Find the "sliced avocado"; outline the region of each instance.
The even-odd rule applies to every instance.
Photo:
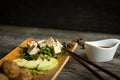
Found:
[[[40,60],[30,60],[32,61],[28,61],[23,67],[31,69],[33,69],[38,68],[36,67],[40,64],[38,63],[42,61]]]
[[[54,62],[56,63],[52,63],[48,65],[43,67],[42,65],[42,67],[40,66],[37,67],[37,70],[49,70],[53,68],[58,65],[58,62]]]
[[[18,59],[12,60],[15,62],[21,67],[23,67],[31,69],[43,70],[47,70],[51,69],[56,66],[58,65],[58,60],[54,58],[50,57],[47,56],[43,61],[41,58],[39,58],[36,60],[32,60],[28,61],[24,59]]]
[[[17,65],[20,65],[18,66],[23,67],[27,62],[28,64],[28,61],[24,59],[14,59],[13,61],[17,63]]]
[[[40,62],[37,68],[37,70],[47,70],[51,69],[56,66],[58,65],[58,60],[54,58],[51,58],[50,56],[49,60]]]

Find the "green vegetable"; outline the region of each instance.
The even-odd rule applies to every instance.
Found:
[[[21,50],[22,48],[20,55],[17,57],[22,58],[23,58],[27,60],[38,60],[36,59],[40,56],[44,61],[44,58],[46,58],[46,55],[52,57],[56,58],[57,59],[62,56],[67,54],[67,52],[66,51],[62,49],[62,52],[58,54],[55,54],[53,50],[51,48],[47,47],[41,48],[39,53],[37,54],[32,55],[28,54],[27,50],[29,49],[26,47],[21,47],[20,45]]]
[[[54,54],[50,48],[46,47],[47,48],[41,48],[40,51],[41,54],[51,56]]]
[[[20,55],[17,57],[22,58],[23,58],[27,60],[36,60],[39,56],[39,54],[29,55],[27,51],[29,49],[26,47],[20,47],[22,46],[18,47],[22,49]]]
[[[39,58],[36,60],[30,60],[30,61],[23,59],[18,59],[12,60],[15,62],[21,67],[32,69],[37,70],[47,70],[51,69],[56,66],[58,65],[58,60],[52,57],[47,56],[47,57],[48,58],[43,60]]]
[[[56,66],[58,65],[58,60],[54,58],[51,57],[48,57],[48,59],[40,62],[39,65],[37,66],[37,70],[49,70],[55,67]],[[49,59],[49,60],[48,60]]]
[[[24,66],[23,64],[23,67],[31,69],[36,69],[40,62],[43,62],[40,60],[32,60],[28,61]]]

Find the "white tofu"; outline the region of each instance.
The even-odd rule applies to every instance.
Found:
[[[29,48],[33,46],[37,46],[38,45],[36,41],[32,41],[27,43],[28,48]]]
[[[45,42],[45,40],[41,40],[37,42],[39,43],[37,44],[42,44],[40,43]]]
[[[56,46],[53,46],[53,51],[54,49],[55,54],[60,53],[63,46],[57,39],[54,40],[56,44]]]
[[[47,40],[46,39],[47,46],[51,48],[56,45],[56,44],[53,38],[52,37],[50,38]]]
[[[45,40],[40,40],[42,41],[38,41],[39,46],[40,48],[48,46],[47,45],[47,44]]]
[[[40,49],[35,46],[33,46],[29,48],[27,52],[31,55],[37,54],[40,50]]]
[[[56,39],[55,40],[57,45],[61,47],[62,49],[63,45]]]
[[[18,58],[19,59],[17,59],[12,60],[18,64],[16,65],[20,65],[18,66],[23,67],[28,61],[27,60]]]
[[[30,41],[32,42],[28,42],[28,51],[27,51],[30,55],[37,54],[40,50],[38,47],[38,43],[35,41]]]
[[[41,42],[43,43],[39,44],[40,48],[48,46],[47,45],[47,43],[45,42]]]
[[[53,49],[55,54],[60,53],[63,46],[62,45],[57,39],[53,39],[52,37],[47,40],[46,41],[46,45],[51,48]]]
[[[28,42],[28,51],[27,52],[31,55],[37,54],[40,50],[38,47],[39,45],[40,48],[44,47],[48,47],[52,49],[53,49],[55,54],[60,53],[63,46],[62,45],[58,40],[51,37],[47,40],[41,40],[37,42],[35,41]]]
[[[59,46],[54,46],[53,49],[55,54],[62,52],[61,51],[61,47]]]

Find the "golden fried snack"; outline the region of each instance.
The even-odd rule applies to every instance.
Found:
[[[0,80],[9,80],[7,76],[5,74],[1,73],[0,74]]]
[[[27,69],[23,69],[25,68],[21,69],[21,72],[19,76],[11,80],[32,80],[32,76],[31,72]]]
[[[1,68],[4,74],[10,78],[12,79],[13,78],[17,77],[20,73],[20,68],[15,62],[9,61],[4,61],[1,66]]]

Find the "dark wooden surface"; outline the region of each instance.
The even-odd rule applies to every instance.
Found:
[[[62,0],[58,1],[54,0],[1,0],[0,3],[0,24],[7,25],[17,25],[30,26],[43,27],[47,28],[66,29],[82,31],[104,32],[109,33],[120,33],[120,11],[120,1],[118,0],[70,0]]]
[[[35,28],[29,27],[31,28],[24,27],[2,26],[0,26],[0,58],[1,58],[7,54],[11,51],[26,39],[30,37],[34,38],[38,40],[42,39],[46,39],[50,37],[58,38],[59,41],[63,42],[63,41],[67,42],[79,37],[81,37],[87,40],[88,41],[92,41],[96,40],[112,38],[116,38],[120,39],[120,34],[110,34],[104,33],[86,32],[75,31],[63,30],[50,29],[42,28]],[[87,70],[80,64],[71,57],[70,59],[61,72],[58,76],[56,80],[99,80]],[[118,48],[113,60],[108,62],[100,63],[95,63],[115,73],[119,75],[120,73],[120,47]],[[85,55],[85,53],[84,49],[80,49],[78,48],[75,52],[80,55]],[[109,79],[110,80],[114,80],[114,79],[107,75],[103,73],[99,70],[95,69],[97,72],[101,73],[104,77]]]

